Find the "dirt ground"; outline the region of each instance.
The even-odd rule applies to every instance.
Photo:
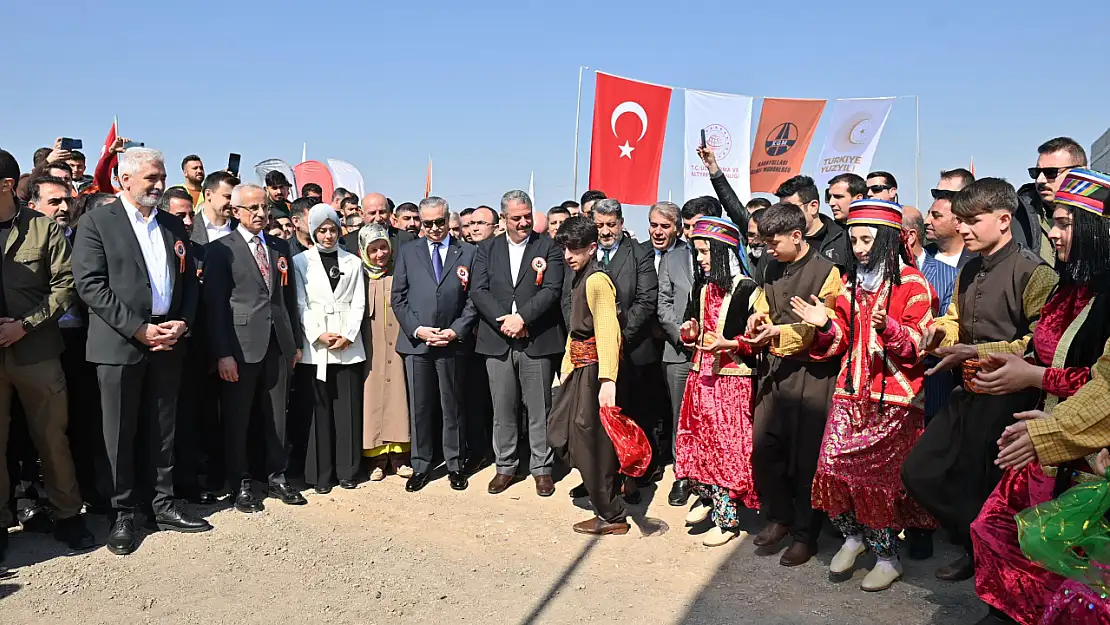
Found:
[[[568,488],[579,482],[574,474],[561,481],[553,498],[537,498],[530,478],[496,497],[484,492],[493,471],[489,468],[473,478],[467,492],[453,492],[443,478],[416,494],[404,493],[403,480],[395,477],[323,496],[308,492],[309,506],[293,508],[268,499],[265,512],[248,516],[222,506],[200,509],[216,528],[200,536],[166,532],[145,534],[138,552],[121,559],[102,549],[74,556],[48,536],[15,534],[5,564],[18,575],[0,582],[0,621],[3,625],[134,624],[410,624],[500,623],[524,625],[585,623],[792,624],[951,624],[975,622],[986,610],[975,598],[972,583],[947,584],[935,581],[931,571],[956,553],[940,540],[934,560],[907,563],[906,578],[885,593],[867,594],[857,588],[866,570],[840,585],[828,582],[826,568],[838,541],[825,537],[817,560],[792,570],[777,565],[778,558],[756,556],[750,539],[710,550],[682,523],[685,510],[666,505],[670,476],[657,489],[644,490],[644,503],[631,509],[636,526],[627,536],[596,539],[573,534],[570,525],[590,516],[567,497]],[[104,517],[91,517],[94,530],[102,540],[108,528]]]

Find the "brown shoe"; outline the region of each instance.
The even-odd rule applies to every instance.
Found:
[[[607,522],[598,517],[575,524],[572,529],[577,533],[600,536],[605,535],[623,535],[628,533],[630,526],[627,522]]]
[[[771,523],[758,533],[753,540],[753,545],[760,547],[765,547],[774,545],[780,542],[788,533],[788,528],[784,525],[777,523]]]
[[[537,496],[544,497],[549,497],[555,493],[555,486],[552,477],[549,475],[538,475],[534,477]]]
[[[816,552],[816,547],[808,543],[794,541],[783,554],[780,559],[780,565],[787,567],[794,567],[804,564],[810,560]]]
[[[504,492],[512,483],[514,479],[514,475],[502,474],[498,473],[490,482],[487,490],[489,494],[495,495]]]
[[[974,561],[970,556],[964,555],[959,559],[947,565],[941,567],[936,570],[935,575],[937,579],[945,581],[961,581],[969,579],[973,577],[975,573]]]

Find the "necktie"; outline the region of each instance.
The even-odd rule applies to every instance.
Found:
[[[260,237],[256,236],[251,239],[254,246],[254,255],[257,265],[267,289],[269,291],[271,287],[270,280],[270,266],[265,249]]]
[[[603,249],[603,257],[601,263],[603,267],[607,267],[610,261],[611,249]]]
[[[432,264],[435,277],[437,283],[442,282],[442,276],[443,266],[441,257],[439,251],[441,243],[437,242],[433,242],[432,259]]]

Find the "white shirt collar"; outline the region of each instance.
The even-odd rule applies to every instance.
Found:
[[[439,242],[442,249],[446,249],[449,245],[451,240],[450,234],[448,234],[443,241]],[[429,249],[434,249],[435,242],[430,239],[426,239]]]
[[[133,222],[138,222],[147,223],[156,218],[158,210],[156,207],[151,209],[149,219],[143,216],[139,209],[130,202],[126,195],[121,192],[118,196],[123,204],[129,216]]]
[[[202,209],[201,216],[205,228],[217,231],[223,231],[230,232],[231,230],[230,218],[221,226],[217,226],[208,219],[206,214]]]
[[[519,243],[514,243],[511,238],[510,239],[506,233],[506,240],[509,246],[514,247],[521,248],[525,248],[528,244],[530,240],[530,236],[525,238]]]
[[[260,231],[257,235],[253,234],[248,230],[241,224],[237,227],[237,230],[247,243],[250,243],[255,236],[259,237],[262,243],[264,244],[266,243],[266,239],[264,231]]]

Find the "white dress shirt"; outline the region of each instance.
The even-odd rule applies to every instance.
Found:
[[[202,211],[201,218],[204,223],[204,227],[206,231],[209,243],[213,242],[231,233],[231,228],[230,219],[226,221],[223,226],[217,226],[213,224],[207,219],[206,215]]]
[[[152,298],[152,306],[151,315],[156,316],[164,316],[168,314],[172,295],[172,285],[165,240],[159,227],[157,219],[158,209],[152,208],[148,218],[144,218],[141,212],[121,193],[120,198],[127,212],[132,228],[140,246],[151,284]]]
[[[508,245],[508,250],[510,265],[510,274],[514,283],[519,282],[520,272],[524,254],[530,238],[525,238],[519,243],[514,243],[506,234],[506,241]],[[517,314],[517,305],[514,297],[512,305],[512,313]]]
[[[654,261],[655,268],[658,274],[660,264],[662,259],[665,254],[675,249],[677,245],[677,238],[667,249],[663,250],[654,249],[655,254]]]
[[[442,270],[446,272],[446,264],[447,250],[451,238],[449,234],[440,242],[438,252],[440,257]],[[436,251],[434,242],[429,239],[426,239],[426,243],[428,247],[429,260],[432,260],[430,255]],[[418,334],[420,330],[425,328],[427,326],[418,326],[412,335],[419,340]],[[433,263],[434,268],[434,260]]]
[[[615,254],[619,247],[623,234],[622,237],[618,237],[615,244],[609,249],[609,259],[611,263]],[[599,245],[596,252],[596,257],[599,263],[602,262],[606,250]]]

